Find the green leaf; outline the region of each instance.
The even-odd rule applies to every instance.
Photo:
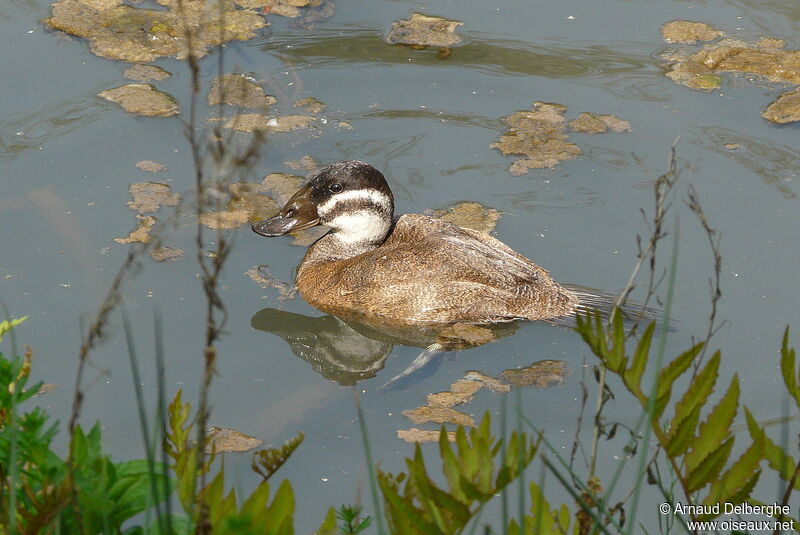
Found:
[[[765,435],[761,433],[753,437],[753,441],[748,448],[739,458],[712,486],[704,502],[708,504],[727,502],[737,504],[747,500],[760,475],[760,463],[763,458],[765,442]]]
[[[623,372],[623,378],[628,388],[637,396],[642,396],[641,382],[647,363],[652,339],[656,322],[651,322],[642,334],[632,358],[632,364]]]
[[[709,482],[716,478],[725,465],[732,449],[735,438],[731,436],[707,455],[700,464],[688,473],[687,484],[687,492],[693,492],[702,488]]]
[[[241,509],[241,513],[250,517],[255,524],[262,523],[266,521],[267,508],[269,504],[270,489],[269,485],[266,481],[262,481],[258,486],[243,503]]]
[[[669,457],[677,457],[684,454],[695,439],[695,429],[698,423],[701,407],[697,405],[690,414],[681,421],[677,426],[671,425],[667,441],[666,451]]]
[[[789,347],[789,327],[787,326],[784,332],[781,349],[781,370],[785,384],[789,392],[793,397],[799,409],[800,407],[800,386],[798,383],[798,371],[795,370],[796,360],[796,356],[795,349]]]
[[[461,487],[460,483],[462,479],[460,465],[449,442],[445,427],[442,425],[440,430],[439,447],[440,456],[442,460],[442,470],[448,482],[449,488],[454,497],[463,503],[466,502],[466,497]]]
[[[268,525],[275,525],[287,527],[290,526],[294,516],[294,496],[291,485],[288,480],[284,480],[279,487],[271,504],[268,509],[267,517],[268,519]]]
[[[472,481],[477,484],[479,489],[485,493],[490,493],[494,491],[493,478],[494,465],[493,458],[500,448],[492,448],[492,444],[493,438],[491,434],[491,425],[489,413],[487,410],[478,427],[471,430],[470,435],[473,450],[477,460],[477,469],[472,477]]]
[[[586,316],[579,314],[576,317],[576,329],[595,355],[605,363],[607,359],[607,355],[608,351],[606,347],[605,332],[603,328],[601,313],[597,310],[587,311]]]
[[[264,449],[254,453],[251,465],[252,470],[261,475],[266,481],[289,459],[292,454],[303,441],[305,436],[301,431],[298,435],[288,440],[279,448],[272,448]]]
[[[209,509],[209,515],[212,525],[217,525],[223,517],[226,511],[224,495],[224,469],[223,467],[214,478],[206,487],[201,490],[204,499]]]
[[[88,455],[88,444],[86,436],[79,424],[75,429],[70,447],[70,454],[74,465],[79,466],[86,463]]]
[[[182,452],[173,467],[178,477],[178,482],[177,486],[179,498],[185,512],[190,513],[193,511],[194,496],[196,488],[196,483],[197,471],[196,460],[197,450],[193,447]]]
[[[456,430],[456,444],[459,458],[461,465],[461,472],[466,479],[473,481],[479,467],[479,463],[477,449],[472,447],[467,440],[466,433],[463,426],[458,426]]]
[[[120,519],[130,518],[154,505],[152,493],[151,478],[156,480],[155,484],[159,493],[158,500],[162,501],[164,497],[160,495],[166,477],[166,467],[160,463],[154,463],[153,472],[150,471],[149,464],[147,460],[134,460],[113,465],[116,475],[116,481],[108,490],[108,494],[114,502]]]
[[[330,507],[319,529],[317,530],[315,535],[336,535],[338,534],[336,522],[336,512],[333,507]]]
[[[622,373],[626,364],[625,351],[625,335],[623,326],[622,315],[620,311],[616,309],[612,312],[612,324],[610,329],[613,337],[611,350],[607,352],[606,365],[617,373]]]
[[[421,535],[425,534],[436,535],[444,535],[442,531],[425,516],[423,512],[413,505],[413,496],[401,496],[398,491],[396,479],[389,474],[378,471],[378,482],[385,500],[387,517],[392,535]]]
[[[443,532],[465,525],[471,516],[468,507],[437,487],[428,476],[421,455],[413,462],[407,462],[409,474],[409,481],[412,485],[417,499],[422,509]]]
[[[787,482],[791,480],[796,465],[794,459],[783,450],[783,448],[774,443],[765,433],[747,408],[745,408],[745,413],[749,432],[754,441],[763,441],[764,446],[763,455],[772,469],[775,470],[782,479]],[[795,489],[800,491],[800,477],[795,482]]]
[[[705,404],[715,385],[717,379],[721,352],[717,351],[690,384],[681,400],[676,404],[674,416],[671,423],[668,438],[671,446],[679,431],[684,441],[674,447],[670,447],[668,451],[671,456],[682,454],[688,447],[689,443],[685,441],[687,437],[693,436],[700,409]],[[689,430],[687,425],[681,429],[681,424],[691,416],[694,420]]]
[[[706,459],[712,451],[716,451],[724,439],[730,435],[730,427],[738,409],[739,385],[738,375],[734,374],[727,392],[714,408],[706,420],[700,427],[698,436],[694,441],[691,449],[685,459],[687,474],[697,471],[701,464],[708,464]]]
[[[540,534],[545,534],[556,533],[555,529],[558,524],[557,519],[557,513],[551,510],[550,505],[547,501],[540,487],[534,482],[530,483],[531,506],[530,510],[533,518],[526,519],[526,526],[533,526],[533,533]]]
[[[670,400],[672,387],[676,379],[682,375],[689,367],[695,358],[700,352],[704,344],[700,342],[680,355],[661,370],[658,377],[656,399],[654,413],[652,417],[656,422],[660,417]]]
[[[6,320],[0,322],[0,341],[2,341],[4,335],[10,331],[15,327],[23,323],[30,316],[24,316],[18,319]]]

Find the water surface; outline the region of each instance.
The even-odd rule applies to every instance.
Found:
[[[523,0],[495,3],[436,0],[338,4],[335,16],[314,29],[297,30],[278,17],[260,38],[226,47],[226,70],[250,73],[278,98],[281,113],[291,113],[293,100],[312,95],[328,104],[323,116],[352,123],[353,130],[329,128],[271,136],[249,179],[256,182],[270,172],[291,171],[283,163],[310,154],[323,163],[352,158],[367,160],[389,177],[400,212],[418,212],[473,200],[504,212],[494,235],[549,270],[557,280],[612,291],[622,288],[636,260],[636,235],[646,232],[639,208],[652,209],[651,181],[665,170],[670,146],[677,137],[683,184],[694,184],[712,226],[722,232],[722,292],[718,317],[727,321],[712,343],[723,350],[722,382],[739,373],[743,401],[759,419],[780,417],[783,396],[776,353],[785,324],[797,322],[797,292],[800,132],[796,126],[774,127],[760,118],[760,111],[786,88],[724,76],[723,88],[705,95],[677,85],[662,75],[660,25],[676,18],[707,21],[742,38],[777,37],[796,49],[800,12],[783,2],[581,1],[532,4]],[[169,182],[174,192],[192,188],[194,177],[180,119],[137,119],[94,95],[122,83],[125,64],[91,56],[85,42],[44,31],[39,21],[50,12],[46,1],[6,2],[0,9],[4,89],[0,107],[0,162],[2,166],[0,295],[15,314],[31,316],[18,336],[34,348],[34,377],[61,387],[38,400],[63,422],[68,418],[76,368],[80,318],[96,308],[127,251],[112,239],[127,235],[135,221],[126,207],[129,183],[149,179]],[[276,291],[259,289],[244,273],[253,266],[267,263],[276,277],[289,282],[304,251],[286,239],[265,240],[245,228],[235,233],[236,245],[226,267],[222,290],[230,319],[219,347],[219,373],[213,385],[211,424],[238,429],[277,445],[302,430],[308,438],[280,475],[291,478],[298,496],[300,532],[317,527],[327,506],[364,499],[365,472],[351,388],[324,376],[276,335],[252,327],[253,318],[265,307],[313,317],[323,316],[299,299],[281,302]],[[566,453],[572,447],[585,375],[591,407],[596,385],[583,363],[595,364],[575,332],[545,324],[522,324],[516,334],[475,349],[446,355],[437,370],[400,392],[376,393],[377,388],[408,365],[420,348],[375,343],[384,368],[355,386],[365,409],[374,452],[384,469],[398,470],[413,447],[395,438],[396,429],[412,427],[400,412],[422,404],[427,393],[441,391],[471,368],[494,374],[541,359],[564,360],[573,371],[563,387],[521,392],[522,410]],[[204,302],[196,275],[191,221],[181,221],[166,243],[190,252],[175,263],[150,262],[125,290],[125,305],[132,318],[144,370],[144,392],[150,400],[157,396],[151,362],[154,306],[164,316],[168,397],[181,387],[194,400],[201,371]],[[584,154],[555,168],[515,178],[507,170],[513,160],[488,147],[506,130],[500,118],[530,107],[534,100],[568,105],[568,120],[585,111],[618,115],[632,122],[633,134],[571,135]],[[142,455],[131,380],[119,317],[114,315],[109,342],[93,354],[82,423],[102,419],[106,446],[120,459]],[[705,332],[712,261],[706,237],[678,195],[667,224],[681,223],[675,316],[681,328],[668,339],[668,354],[676,354]],[[418,11],[461,20],[465,43],[444,60],[433,51],[388,46],[383,39],[392,22]],[[186,64],[167,58],[156,63],[176,74],[158,85],[187,106],[189,91]],[[639,414],[631,398],[615,383],[616,398],[607,409],[607,418],[631,425]],[[227,459],[236,483],[246,488],[256,484],[246,454]],[[603,446],[599,474],[607,481],[621,453],[623,437]],[[477,416],[500,408],[498,395],[482,391],[466,410]],[[165,164],[169,170],[155,177],[133,167],[145,158]],[[214,53],[202,61],[204,82],[217,73]],[[761,495],[768,501],[776,483],[766,481]],[[569,500],[550,485],[556,499]]]

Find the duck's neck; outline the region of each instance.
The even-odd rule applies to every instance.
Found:
[[[391,220],[354,213],[347,216],[347,227],[334,228],[314,244],[309,250],[306,256],[305,262],[329,261],[347,259],[365,253],[378,247],[385,241],[391,230]],[[351,221],[353,226],[349,226]]]
[[[378,247],[385,241],[391,230],[393,221],[393,200],[382,193],[372,190],[355,190],[335,197],[317,208],[323,225],[333,230],[315,244],[314,249],[324,250],[327,256],[343,259],[359,255]]]

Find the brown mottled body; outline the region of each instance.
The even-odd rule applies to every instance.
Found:
[[[348,258],[331,232],[309,248],[298,272],[297,286],[304,299],[314,307],[329,313],[356,313],[382,317],[389,321],[426,324],[459,322],[482,323],[506,322],[518,319],[545,320],[572,315],[578,305],[578,297],[554,281],[546,271],[493,237],[424,215],[408,214],[400,217],[384,242],[375,248]]]

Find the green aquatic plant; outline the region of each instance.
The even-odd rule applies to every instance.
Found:
[[[442,470],[448,485],[447,489],[440,488],[433,480],[427,470],[420,446],[416,445],[414,457],[406,459],[406,471],[398,474],[378,471],[377,477],[384,501],[389,530],[393,534],[460,534],[486,503],[521,476],[536,454],[538,441],[531,440],[525,432],[513,431],[503,449],[503,439],[496,440],[491,433],[490,417],[487,413],[478,427],[470,429],[469,436],[462,425],[457,428],[455,438],[455,449],[449,444],[446,431],[442,428],[439,443],[439,452],[442,462]],[[498,458],[502,448],[503,454]]]
[[[0,342],[2,341],[5,334],[9,332],[15,327],[23,323],[29,316],[25,316],[20,318],[7,320],[0,322]]]
[[[761,473],[760,464],[764,450],[764,439],[755,437],[735,462],[729,463],[735,439],[731,427],[739,408],[739,379],[735,373],[723,397],[709,410],[709,399],[718,382],[721,354],[718,350],[691,380],[674,406],[672,417],[666,419],[665,414],[672,401],[674,384],[688,371],[703,349],[704,343],[695,344],[659,370],[654,371],[653,387],[649,393],[642,384],[648,365],[655,323],[651,323],[643,332],[634,350],[629,355],[625,344],[626,338],[621,315],[615,314],[610,326],[605,326],[598,314],[578,319],[577,329],[594,354],[601,359],[609,372],[616,374],[646,412],[646,417],[658,444],[665,455],[672,473],[677,480],[685,496],[683,503],[695,505],[729,502],[737,505],[748,499]],[[693,519],[714,518],[713,514],[693,515]],[[707,416],[701,421],[703,412]]]
[[[37,394],[41,385],[27,386],[33,353],[28,349],[23,356],[0,361],[0,534],[183,534],[204,532],[216,534],[294,534],[295,499],[291,484],[284,480],[272,494],[268,480],[291,456],[302,441],[302,433],[277,448],[255,452],[252,469],[263,477],[255,489],[241,499],[229,485],[209,439],[200,445],[193,438],[200,417],[178,391],[166,411],[165,452],[170,462],[163,464],[152,459],[114,462],[103,449],[99,422],[87,433],[77,425],[67,450],[72,467],[51,448],[58,427],[40,407],[20,414],[17,407]],[[578,329],[589,347],[622,382],[639,404],[660,450],[649,463],[646,475],[671,504],[762,503],[751,494],[760,475],[763,459],[785,484],[784,505],[800,490],[800,463],[768,436],[748,410],[744,410],[752,440],[735,461],[730,458],[733,445],[732,423],[739,409],[737,376],[715,404],[710,397],[719,380],[720,352],[715,352],[691,379],[688,373],[703,347],[697,343],[659,370],[647,370],[656,325],[648,325],[634,345],[618,316],[606,325],[597,315],[580,319]],[[578,506],[550,505],[543,481],[526,482],[524,475],[543,443],[553,449],[537,430],[533,438],[520,431],[522,423],[506,439],[493,437],[488,413],[475,429],[456,428],[454,445],[442,428],[438,451],[445,483],[442,487],[429,472],[419,444],[401,473],[376,472],[384,518],[364,515],[360,506],[329,508],[317,535],[362,534],[380,520],[389,534],[456,534],[478,529],[480,516],[488,503],[516,483],[520,484],[519,510],[515,516],[505,508],[502,532],[511,535],[586,533],[622,533],[635,527],[613,517],[619,506],[609,507],[597,480],[580,481],[559,456],[541,455],[542,462],[572,496]],[[800,367],[786,329],[781,348],[781,373],[789,395],[800,409]],[[183,512],[171,514],[159,504],[167,493],[176,495]],[[663,454],[668,462],[666,472],[659,468],[656,457]],[[642,386],[648,376],[654,380],[652,392]],[[210,481],[202,486],[198,465]],[[796,520],[776,512],[775,517],[785,522]],[[675,393],[681,381],[687,386],[680,396]],[[153,487],[166,489],[161,495],[152,491]],[[713,516],[692,514],[692,520]],[[691,533],[688,523],[676,524]]]
[[[227,490],[224,466],[220,467],[209,483],[203,486],[198,484],[201,474],[197,467],[207,475],[211,470],[216,458],[212,447],[209,455],[204,454],[211,441],[206,436],[206,442],[199,446],[191,440],[197,414],[193,419],[190,404],[182,402],[182,393],[180,389],[168,408],[166,446],[168,455],[173,461],[170,466],[177,476],[177,490],[180,502],[186,516],[178,519],[178,525],[182,525],[191,532],[205,531],[216,534],[235,534],[239,533],[289,535],[294,532],[294,494],[290,483],[284,479],[270,502],[270,487],[267,479],[283,464],[302,441],[302,434],[288,441],[280,448],[259,451],[254,455],[253,470],[264,478],[250,495],[240,502],[234,489]],[[333,513],[331,508],[322,527],[329,526]],[[208,522],[202,529],[198,522]],[[206,508],[202,514],[199,508]]]
[[[339,528],[339,532],[344,535],[356,535],[367,529],[371,525],[372,519],[368,516],[362,516],[362,507],[355,505],[342,505],[336,512],[336,518],[341,521]]]
[[[745,407],[745,413],[749,432],[754,442],[760,442],[764,444],[763,456],[766,460],[768,465],[786,485],[781,502],[784,506],[788,505],[792,496],[795,491],[800,492],[800,460],[797,461],[787,453],[785,444],[780,446],[769,437],[750,412]],[[780,352],[781,356],[780,368],[784,384],[790,396],[799,410],[800,408],[800,369],[797,362],[795,349],[789,346],[789,326],[784,331]],[[776,518],[782,521],[792,520],[795,526],[800,525],[798,520],[785,517],[781,514],[775,514]],[[749,501],[754,504],[760,504],[761,502],[753,499]]]
[[[23,356],[7,359],[0,353],[0,497],[0,534],[78,533],[82,534],[123,533],[122,525],[154,505],[150,500],[150,484],[153,479],[160,481],[166,478],[166,467],[159,463],[152,466],[142,460],[114,463],[102,447],[101,425],[97,422],[87,434],[77,425],[71,438],[68,454],[73,464],[71,471],[65,460],[53,451],[52,443],[57,433],[58,424],[49,422],[49,415],[39,407],[21,414],[17,412],[18,405],[38,395],[42,383],[28,386],[32,354],[29,348]],[[19,324],[21,320],[4,321],[0,327],[4,333]],[[125,533],[135,533],[136,526],[126,526]]]

